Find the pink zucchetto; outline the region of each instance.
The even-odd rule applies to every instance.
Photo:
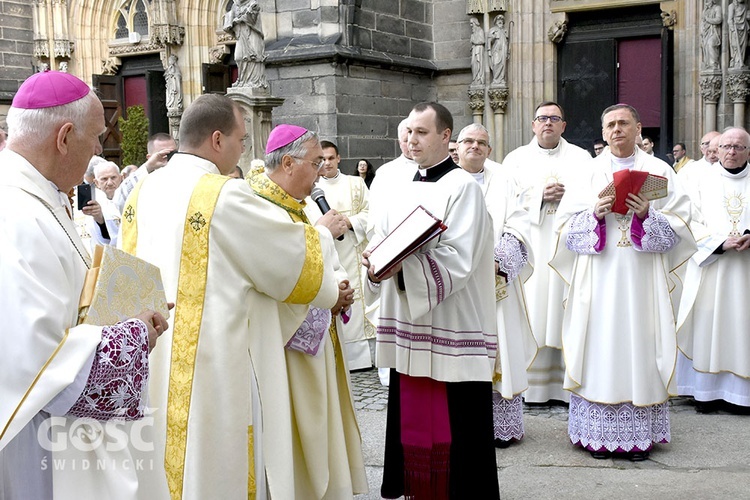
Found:
[[[61,106],[83,98],[91,91],[90,87],[80,79],[70,74],[56,71],[45,71],[33,75],[24,81],[19,88],[12,102],[13,107],[19,109],[37,109]]]
[[[283,124],[274,128],[271,132],[268,139],[265,152],[267,154],[280,148],[288,145],[309,131],[305,128],[293,125]]]

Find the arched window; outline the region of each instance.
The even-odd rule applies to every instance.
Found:
[[[124,39],[129,39],[131,33],[137,33],[143,37],[149,36],[149,6],[152,0],[123,0],[119,9],[115,34],[115,39],[119,40]]]
[[[117,23],[117,27],[115,37],[117,39],[127,39],[129,31],[128,29],[126,20],[123,14],[120,11]]]
[[[149,23],[148,16],[146,12],[146,8],[144,4],[144,0],[139,0],[136,5],[136,12],[134,16],[133,24],[135,31],[144,36],[148,35],[149,31]]]

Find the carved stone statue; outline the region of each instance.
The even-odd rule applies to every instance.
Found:
[[[732,0],[728,7],[727,14],[727,22],[729,30],[730,58],[730,68],[735,69],[741,69],[745,68],[745,58],[747,46],[749,12],[746,5],[745,0]]]
[[[701,43],[703,58],[703,63],[702,68],[708,70],[720,70],[721,38],[722,12],[717,0],[705,0],[704,9],[701,18]]]
[[[494,25],[489,31],[490,54],[489,55],[492,74],[492,85],[507,86],[506,74],[507,68],[507,61],[509,57],[509,35],[505,25],[505,19],[503,14],[498,14],[494,20]]]
[[[166,83],[166,105],[168,110],[177,110],[183,108],[182,77],[181,72],[177,63],[178,59],[176,55],[173,54],[169,56],[167,67],[165,71],[164,76]]]
[[[485,67],[484,63],[485,45],[485,34],[479,23],[478,19],[471,17],[470,20],[472,32],[471,39],[472,48],[471,55],[472,85],[484,85],[485,81]]]
[[[237,87],[268,88],[265,72],[265,55],[264,36],[261,25],[260,6],[256,0],[236,0],[225,19],[224,30],[233,34],[236,39],[235,58],[238,68],[238,80],[232,85]]]

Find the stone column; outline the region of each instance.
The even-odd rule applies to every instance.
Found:
[[[704,102],[704,127],[703,134],[707,133],[708,131],[717,130],[717,106],[721,95],[722,77],[720,73],[716,74],[705,74],[701,76],[699,84],[700,88],[700,92]]]
[[[508,87],[491,87],[489,91],[490,106],[493,111],[494,137],[494,143],[496,146],[493,150],[493,156],[495,161],[501,162],[505,155],[504,134],[504,123],[505,113],[508,101],[509,93]]]
[[[750,93],[750,70],[740,70],[738,71],[730,71],[727,81],[727,95],[732,100],[734,109],[734,118],[733,125],[736,127],[744,127],[745,117],[745,104],[746,98]]]
[[[245,146],[245,150],[239,159],[239,165],[245,173],[249,171],[251,161],[256,158],[263,159],[265,155],[265,146],[272,128],[272,109],[283,104],[284,99],[261,93],[248,87],[232,87],[227,90],[227,96],[236,101],[245,112],[245,119],[248,136]]]

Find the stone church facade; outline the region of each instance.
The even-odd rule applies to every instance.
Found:
[[[642,111],[645,129],[665,153],[675,141],[687,143],[689,152],[697,157],[699,137],[707,130],[748,123],[744,105],[748,94],[747,20],[744,25],[744,45],[738,43],[737,0],[257,0],[261,10],[270,113],[261,119],[267,132],[272,124],[287,122],[304,126],[339,144],[345,172],[353,172],[356,161],[363,157],[378,165],[400,154],[395,140],[397,125],[417,101],[436,100],[448,106],[455,118],[455,133],[470,122],[481,122],[490,129],[496,159],[530,140],[534,107],[542,101],[555,100],[565,105],[568,124],[565,137],[587,148],[600,134],[599,113],[609,103],[631,102]],[[3,48],[0,70],[0,127],[17,85],[33,72],[46,68],[71,72],[100,89],[111,124],[104,149],[116,159],[119,141],[116,120],[133,103],[147,106],[153,132],[176,132],[182,109],[203,92],[226,92],[238,74],[233,58],[236,40],[223,27],[234,0],[0,0],[0,44]],[[179,103],[174,96],[175,71],[179,80]],[[262,149],[251,153],[261,158]]]

